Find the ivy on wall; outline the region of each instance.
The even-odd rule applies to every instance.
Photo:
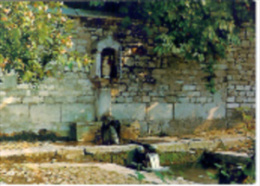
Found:
[[[219,60],[225,58],[226,53],[230,45],[237,45],[241,42],[238,35],[245,22],[252,26],[247,29],[254,29],[255,15],[255,4],[253,0],[232,0],[228,1],[220,0],[165,0],[163,1],[142,1],[105,3],[101,1],[96,2],[89,5],[97,10],[108,11],[114,11],[123,17],[123,21],[122,24],[123,28],[129,28],[133,19],[139,20],[143,30],[149,35],[155,35],[155,39],[156,45],[154,50],[160,55],[176,55],[183,58],[188,61],[193,60],[203,65],[202,71],[206,72],[207,87],[212,93],[216,92],[214,78],[215,64],[217,64]],[[110,4],[114,4],[113,10],[111,8]],[[163,29],[158,31],[158,27]]]

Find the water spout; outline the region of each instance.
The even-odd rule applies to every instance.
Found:
[[[168,171],[169,169],[169,167],[165,167],[164,165],[164,167],[160,166],[160,162],[159,155],[156,153],[147,153],[148,166],[149,165],[151,166],[146,168],[148,169],[145,170],[156,171]]]
[[[147,154],[151,168],[152,169],[160,169],[161,168],[160,164],[159,155],[156,153],[147,153]]]

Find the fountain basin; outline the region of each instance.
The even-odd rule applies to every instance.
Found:
[[[165,172],[170,170],[170,167],[168,166],[161,166],[157,168],[147,168],[147,171],[149,171],[156,172],[154,171],[159,172]]]

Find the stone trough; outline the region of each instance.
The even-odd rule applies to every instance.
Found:
[[[69,146],[61,142],[60,144],[56,144],[46,143],[40,147],[33,147],[25,149],[19,150],[2,150],[0,153],[0,159],[3,163],[7,158],[9,161],[20,162],[34,162],[40,161],[41,157],[43,157],[42,161],[48,162],[49,161],[87,162],[101,162],[114,163],[124,165],[127,157],[128,153],[139,146],[135,144],[119,145],[101,145],[95,146],[87,145]],[[172,164],[185,162],[190,161],[196,161],[201,155],[205,150],[211,152],[215,149],[221,144],[220,140],[190,140],[182,140],[178,141],[157,143],[152,145],[156,150],[159,155],[161,164],[164,165],[171,163]]]

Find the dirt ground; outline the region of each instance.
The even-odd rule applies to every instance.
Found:
[[[159,178],[154,175],[147,173],[142,173],[146,176],[146,181],[142,181],[138,180],[135,171],[116,164],[100,163],[63,163],[59,162],[33,163],[10,163],[6,162],[0,164],[0,184],[140,184],[163,183]],[[140,140],[148,141],[151,143],[158,142],[177,141],[183,139],[193,139],[198,138],[207,140],[218,139],[225,139],[246,137],[249,139],[237,143],[220,147],[222,151],[251,152],[254,145],[255,133],[254,130],[247,130],[242,126],[236,126],[238,127],[226,130],[204,131],[203,132],[191,135],[185,135],[177,137],[152,137],[140,138]],[[34,147],[44,148],[45,146],[49,146],[56,143],[50,142],[9,142],[0,142],[0,154],[6,151],[15,150],[25,151],[27,149]],[[180,178],[172,180],[168,183],[175,184],[191,184],[193,183]]]

